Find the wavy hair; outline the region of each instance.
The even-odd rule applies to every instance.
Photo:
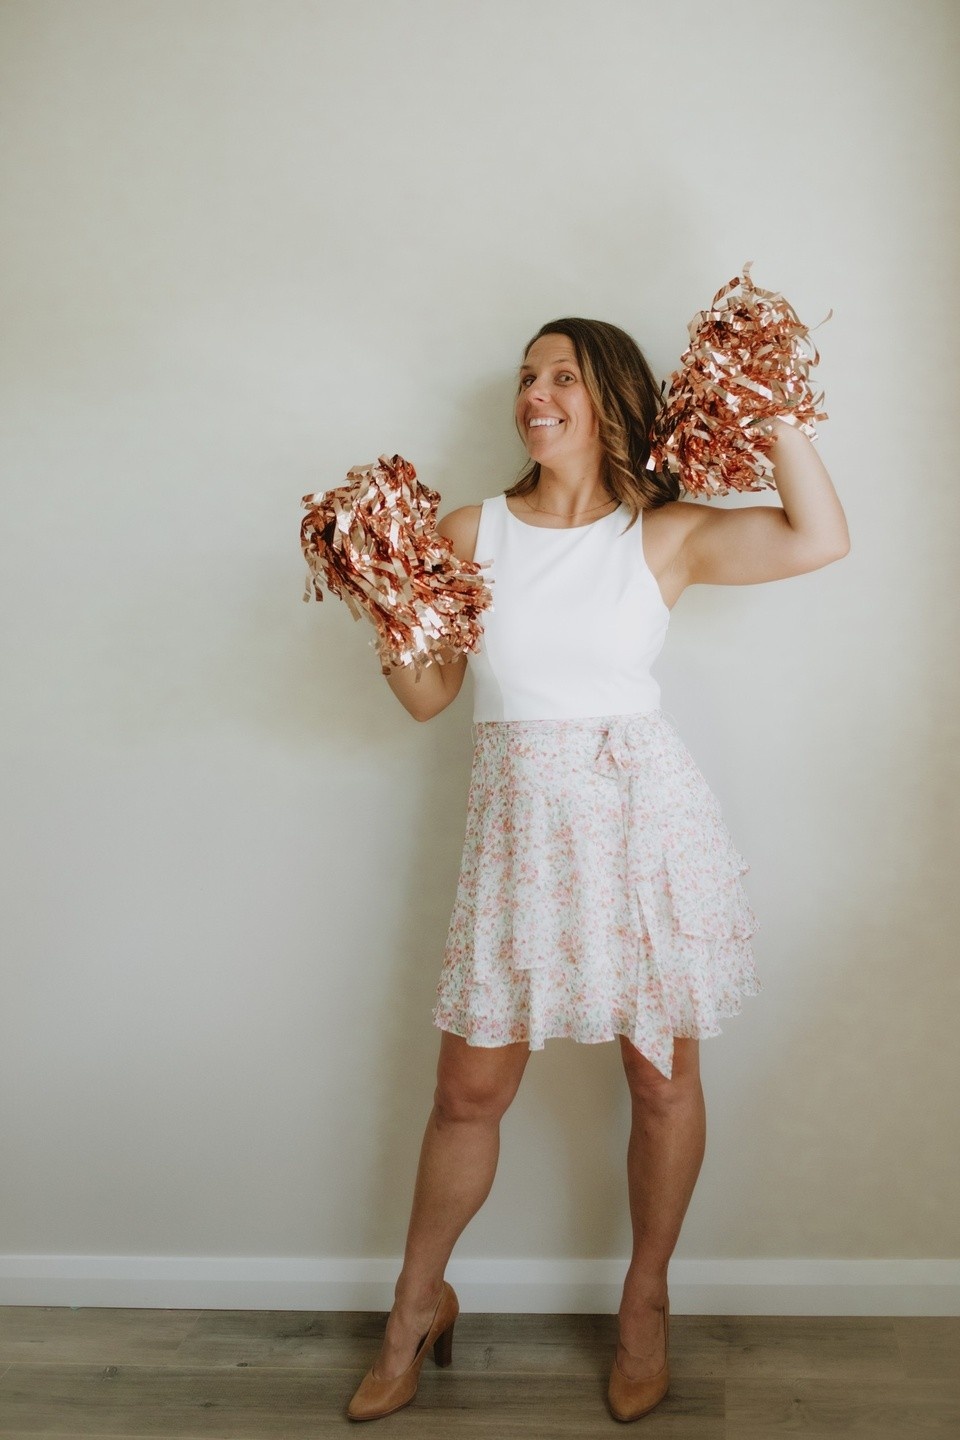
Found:
[[[655,508],[680,497],[679,479],[668,472],[648,469],[651,430],[662,403],[661,391],[639,346],[628,333],[611,323],[574,317],[549,321],[525,344],[524,359],[535,341],[548,334],[562,334],[571,341],[598,424],[602,453],[601,482],[630,512],[629,530],[641,509]],[[504,494],[522,496],[531,493],[540,480],[540,462],[530,462]]]

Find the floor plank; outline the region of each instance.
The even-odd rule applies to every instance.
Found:
[[[864,1384],[844,1381],[795,1378],[790,1383],[737,1379],[726,1382],[726,1415],[728,1440],[764,1440],[786,1434],[793,1440],[836,1440],[840,1436],[861,1437],[865,1440],[955,1440],[960,1433],[960,1380],[902,1380]]]
[[[359,1434],[343,1413],[356,1385],[379,1348],[386,1316],[379,1312],[218,1311],[0,1307],[0,1440],[282,1440]],[[960,1317],[672,1316],[671,1321],[671,1392],[643,1421],[643,1440],[833,1440],[841,1435],[876,1440],[955,1440],[960,1433]],[[415,1436],[417,1440],[560,1440],[624,1434],[607,1410],[604,1396],[617,1333],[614,1315],[463,1315],[456,1322],[453,1366],[440,1371],[428,1357],[414,1405],[376,1423],[378,1440]]]
[[[150,1309],[94,1307],[89,1308],[9,1306],[0,1308],[0,1361],[4,1364],[29,1361],[91,1363],[161,1364],[172,1356],[206,1312],[195,1310]]]
[[[900,1352],[904,1376],[911,1379],[932,1379],[960,1374],[960,1316],[954,1317],[893,1317],[891,1324]]]
[[[0,1436],[8,1429],[146,1437],[191,1435],[200,1437],[303,1436],[316,1433],[317,1426],[337,1413],[350,1378],[337,1372],[310,1374],[304,1370],[208,1369],[131,1366],[14,1366],[0,1380]]]
[[[343,1414],[358,1377],[334,1371],[312,1376],[285,1370],[161,1370],[143,1367],[113,1367],[113,1373],[79,1367],[27,1366],[13,1368],[0,1389],[0,1436],[12,1429],[35,1435],[38,1431],[78,1437],[191,1437],[195,1440],[243,1440],[247,1437],[284,1437],[288,1440],[354,1431]],[[410,1434],[414,1424],[417,1437],[447,1437],[452,1434],[481,1437],[559,1437],[609,1433],[617,1426],[605,1409],[605,1372],[592,1377],[479,1375],[425,1368],[415,1402],[416,1415],[403,1411],[377,1422],[377,1435]],[[723,1385],[692,1381],[677,1387],[657,1412],[669,1435],[699,1440],[723,1440]]]
[[[706,1326],[697,1352],[689,1358],[701,1369],[715,1358],[728,1378],[770,1377],[776,1379],[799,1376],[815,1379],[842,1379],[848,1382],[882,1380],[904,1377],[900,1350],[890,1319],[873,1317],[724,1316]]]

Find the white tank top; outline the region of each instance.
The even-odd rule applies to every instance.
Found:
[[[576,527],[546,528],[520,520],[509,510],[503,493],[483,500],[474,556],[477,562],[491,561],[482,573],[490,583],[494,607],[484,612],[481,650],[466,653],[474,681],[474,721],[580,718],[640,712],[660,707],[660,686],[649,672],[664,643],[670,614],[642,548],[643,514],[628,532],[629,510],[623,504],[600,520]]]

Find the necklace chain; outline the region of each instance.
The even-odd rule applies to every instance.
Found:
[[[536,513],[541,513],[549,515],[555,518],[574,519],[579,518],[580,515],[592,513],[610,504],[616,497],[611,496],[605,501],[598,505],[579,512],[574,516],[567,515],[560,512],[553,512],[547,511],[539,507],[531,505],[524,495],[520,497],[530,510]]]

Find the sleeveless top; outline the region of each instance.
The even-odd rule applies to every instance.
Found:
[[[491,562],[481,571],[493,595],[493,608],[482,613],[483,631],[480,650],[466,654],[474,679],[474,722],[577,718],[641,712],[659,708],[660,686],[649,672],[664,643],[671,614],[642,550],[643,512],[628,531],[629,511],[623,504],[600,520],[572,528],[546,528],[521,521],[509,510],[503,493],[483,500],[474,557],[478,563]]]

